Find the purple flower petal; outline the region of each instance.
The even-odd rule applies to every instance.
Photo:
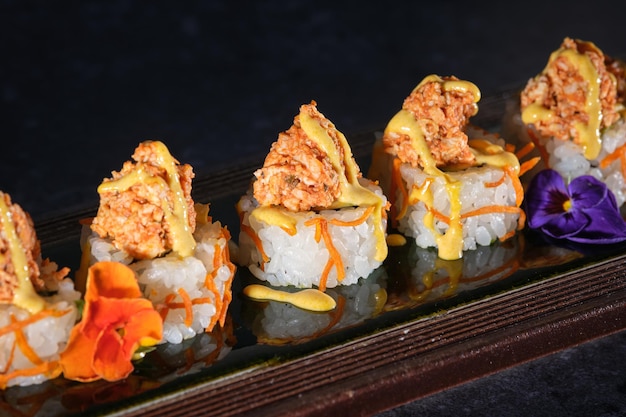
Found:
[[[551,221],[555,217],[561,216],[565,211],[563,205],[569,198],[568,191],[560,174],[553,170],[543,170],[536,175],[532,180],[525,195],[525,201],[528,225],[532,228],[539,228]]]
[[[587,209],[595,206],[598,204],[604,204],[603,200],[604,200],[609,190],[607,189],[606,185],[596,178],[588,175],[573,178],[569,186],[569,193],[576,210]]]
[[[573,210],[571,211],[560,214],[562,215],[554,216],[546,223],[539,228],[548,235],[555,238],[570,238],[574,237],[587,227],[592,221],[587,214],[577,210]]]
[[[587,226],[576,235],[568,237],[569,240],[581,243],[594,243],[601,244],[614,243],[626,241],[626,223],[622,217],[617,206],[612,192],[608,191],[607,197],[597,204],[595,207],[585,210],[585,212],[591,220]]]

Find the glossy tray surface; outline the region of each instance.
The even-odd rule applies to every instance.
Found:
[[[238,268],[233,290],[234,298],[225,327],[177,345],[161,345],[135,366],[135,373],[125,381],[81,384],[59,378],[36,386],[11,388],[1,393],[0,410],[12,416],[111,415],[244,415],[329,415],[350,411],[350,415],[366,415],[600,336],[626,328],[626,279],[626,249],[623,244],[599,248],[575,248],[550,245],[525,230],[512,239],[467,253],[462,260],[441,263],[433,252],[409,244],[392,248],[384,265],[358,284],[327,290],[339,307],[330,313],[312,313],[278,302],[258,303],[242,296],[243,286],[255,280],[245,268]],[[263,162],[261,155],[194,181],[194,200],[211,203],[211,216],[229,227],[235,242],[239,232],[235,203],[248,187],[252,172]],[[78,220],[94,214],[95,208],[49,220],[37,225],[44,255],[75,270],[80,257]],[[512,91],[482,99],[476,125],[496,128],[501,121],[506,103],[516,93]],[[376,131],[347,137],[361,168],[366,172]]]

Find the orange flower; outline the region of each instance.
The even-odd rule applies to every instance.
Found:
[[[67,347],[61,355],[60,362],[66,378],[83,382],[93,381],[101,378],[108,381],[116,381],[127,377],[134,369],[131,361],[135,352],[139,346],[152,346],[162,339],[162,320],[150,301],[142,297],[134,272],[127,266],[114,262],[98,262],[89,268],[87,278],[83,318],[72,330]]]

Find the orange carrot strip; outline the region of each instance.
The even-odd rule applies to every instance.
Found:
[[[263,262],[266,263],[269,261],[269,258],[264,251],[262,243],[259,237],[258,236],[251,227],[247,225],[241,224],[241,230],[249,236],[253,241],[255,245],[259,251],[261,255]]]
[[[323,238],[326,247],[329,252],[329,258],[322,272],[318,286],[321,291],[325,291],[329,272],[332,267],[335,266],[337,271],[337,278],[339,282],[345,277],[345,273],[342,260],[340,255],[333,244],[328,229],[328,224],[326,219],[317,217],[304,222],[308,226],[315,224],[316,229],[315,234],[316,241],[319,242],[320,238]]]
[[[519,207],[493,205],[491,206],[484,206],[472,211],[461,214],[461,219],[485,214],[500,213],[518,213],[522,211]]]
[[[535,157],[523,162],[520,166],[520,173],[519,171],[518,177],[520,177],[530,170],[536,166],[541,159],[541,157]]]
[[[515,154],[519,161],[521,159],[529,153],[535,148],[535,144],[532,142],[528,142],[528,143],[515,153]]]
[[[534,132],[531,128],[527,128],[527,132],[531,140],[539,151],[541,158],[548,169],[550,168],[549,163],[549,155],[545,147],[540,144],[538,139]]]
[[[513,168],[508,165],[504,167],[504,170],[511,180],[516,194],[516,204],[518,207],[522,204],[524,193],[523,187],[518,176],[514,171]]]
[[[326,246],[329,251],[329,254],[332,259],[337,271],[337,278],[340,283],[345,276],[343,262],[339,253],[333,244],[331,237],[328,231],[327,224],[326,222],[322,222],[321,225],[322,233],[324,240]]]
[[[214,246],[213,266],[214,271],[218,269],[220,265],[221,251],[221,247],[217,242]]]
[[[162,307],[159,311],[162,321],[165,321],[166,317],[169,312],[171,300],[175,298],[175,294],[168,294],[165,299],[164,302],[164,307]]]
[[[393,162],[392,182],[395,183],[396,187],[392,186],[391,188],[394,189],[397,187],[400,191],[402,195],[402,205],[399,211],[391,218],[394,222],[394,228],[397,221],[405,216],[409,205],[408,198],[408,190],[404,187],[400,172],[400,167],[402,163],[398,158],[395,158]],[[393,201],[392,207],[396,206],[395,200],[391,200]]]
[[[33,376],[41,374],[45,374],[50,379],[57,377],[61,374],[61,368],[58,363],[58,361],[51,361],[49,362],[44,362],[34,367],[25,369],[20,369],[13,371],[9,373],[0,375],[0,389],[5,389],[7,385],[10,380],[19,377],[26,377]]]
[[[188,294],[183,288],[179,288],[177,292],[178,292],[183,301],[185,310],[185,319],[184,321],[185,325],[189,327],[193,322],[193,313],[191,300]]]
[[[331,219],[330,218],[329,223],[336,226],[356,226],[366,221],[366,220],[373,211],[374,210],[374,206],[369,206],[365,211],[362,216],[352,221],[344,221],[337,219]]]
[[[612,153],[603,158],[600,162],[600,167],[605,168],[609,166],[613,162],[618,159],[620,160],[622,177],[626,178],[626,143],[618,148]]]
[[[219,314],[221,310],[221,305],[222,301],[218,290],[216,285],[214,281],[214,277],[207,275],[207,279],[205,281],[205,287],[214,294],[215,301],[216,313],[212,316],[210,321],[206,329],[207,331],[211,331],[215,325],[219,318]]]
[[[21,329],[14,331],[16,343],[24,355],[29,361],[35,365],[41,365],[43,362],[36,352],[32,349],[25,336]],[[10,318],[12,323],[16,323],[17,321],[13,315],[11,314]]]
[[[316,217],[313,218],[308,220],[304,222],[304,225],[308,227],[308,226],[315,225],[316,228],[314,237],[316,242],[319,242],[321,238],[321,231],[320,224],[323,219]]]
[[[230,277],[225,285],[225,290],[224,297],[222,301],[222,305],[219,320],[220,326],[224,326],[226,319],[227,312],[229,304],[232,300],[232,291],[230,290],[234,275],[232,273]]]
[[[504,146],[505,151],[510,152],[512,152],[511,153],[515,151],[515,145],[508,143],[507,142]]]
[[[0,336],[16,331],[49,316],[56,317],[60,317],[70,312],[72,310],[64,310],[64,311],[52,309],[45,309],[23,320],[15,322],[1,328],[0,329]]]
[[[483,185],[485,185],[485,187],[490,188],[496,187],[502,184],[505,180],[507,176],[506,173],[503,173],[502,177],[498,180],[494,182],[487,182]]]

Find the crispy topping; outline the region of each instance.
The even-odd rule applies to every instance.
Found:
[[[576,143],[586,145],[591,139],[586,137],[585,126],[594,127],[595,135],[599,135],[599,130],[611,125],[619,119],[619,111],[623,101],[626,87],[624,63],[614,60],[606,55],[592,43],[569,38],[565,38],[559,50],[554,52],[542,73],[529,80],[521,94],[521,111],[527,110],[523,120],[528,124],[532,123],[542,136],[553,137],[563,140],[572,140]]]
[[[455,76],[444,77],[430,76],[423,80],[404,101],[402,109],[410,113],[416,121],[418,125],[435,162],[438,167],[450,165],[471,165],[475,160],[468,144],[468,138],[464,130],[468,124],[469,118],[476,114],[480,94],[473,84],[461,81]],[[424,162],[418,151],[413,145],[409,134],[405,134],[394,130],[386,132],[383,141],[388,152],[397,155],[401,161],[416,166],[424,167]]]
[[[37,239],[32,219],[18,204],[12,204],[10,196],[6,193],[0,192],[0,198],[2,198],[7,208],[7,214],[17,235],[19,245],[25,256],[28,272],[28,278],[36,290],[40,290],[44,288],[44,284],[40,277],[40,273],[37,261],[41,257],[40,243]],[[12,243],[8,234],[8,230],[11,225],[7,225],[4,221],[0,221],[0,302],[7,303],[12,302],[16,291],[20,284],[14,261],[16,254],[12,253]]]
[[[330,157],[318,144],[314,139],[309,137],[301,126],[299,113],[294,119],[293,125],[286,131],[279,134],[277,141],[273,143],[262,168],[254,173],[256,180],[253,185],[254,196],[261,205],[281,205],[292,211],[305,211],[314,208],[329,207],[337,198],[340,194],[340,177],[334,168]],[[339,133],[332,122],[327,119],[317,110],[315,100],[310,104],[301,106],[300,112],[307,115],[318,122],[332,139],[338,152],[344,153],[338,137]],[[338,158],[343,161],[343,153]]]
[[[100,196],[100,205],[91,227],[102,238],[110,237],[117,248],[125,251],[136,259],[151,259],[162,255],[176,248],[182,240],[193,240],[191,234],[195,229],[196,216],[193,201],[191,197],[191,186],[194,175],[192,167],[188,164],[180,165],[169,153],[163,144],[157,141],[145,141],[139,145],[132,156],[133,161],[126,161],[119,172],[112,172],[112,178],[104,180],[98,189]],[[189,245],[185,245],[187,249],[183,255],[187,255]]]

